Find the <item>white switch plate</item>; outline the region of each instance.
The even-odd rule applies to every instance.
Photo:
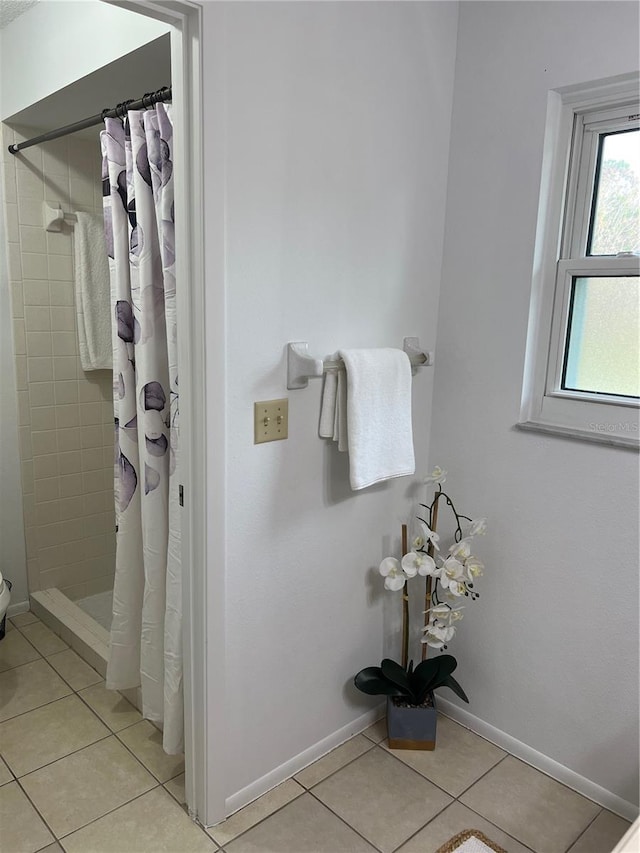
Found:
[[[254,444],[289,438],[288,437],[288,398],[258,402],[254,402]]]

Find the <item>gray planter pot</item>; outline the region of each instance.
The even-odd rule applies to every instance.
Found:
[[[431,692],[432,707],[403,707],[395,704],[392,697],[387,697],[387,724],[389,747],[395,749],[435,750],[436,742],[436,732],[437,712],[435,695]]]

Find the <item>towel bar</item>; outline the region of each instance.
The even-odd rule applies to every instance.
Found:
[[[326,361],[308,355],[308,342],[288,342],[287,347],[287,388],[291,390],[305,388],[308,384],[308,379],[320,377],[328,370],[345,369],[342,360]],[[412,367],[433,366],[434,360],[434,352],[425,352],[421,350],[418,337],[405,337],[403,343],[403,349],[409,357]]]

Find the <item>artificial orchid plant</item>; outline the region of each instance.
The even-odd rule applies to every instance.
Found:
[[[355,684],[361,691],[373,695],[399,696],[410,704],[421,705],[432,690],[446,685],[465,701],[469,702],[462,688],[451,674],[457,665],[455,658],[447,653],[427,660],[427,648],[446,650],[456,631],[456,624],[463,616],[459,602],[464,598],[475,600],[480,596],[475,589],[475,579],[483,574],[484,564],[472,553],[476,536],[486,533],[486,518],[473,519],[458,512],[450,496],[442,490],[447,473],[437,465],[424,482],[437,488],[430,504],[419,504],[425,512],[415,519],[408,548],[406,530],[403,524],[403,556],[401,562],[392,556],[384,558],[379,567],[386,590],[403,593],[402,665],[386,658],[379,667],[366,667],[355,676]],[[422,640],[423,647],[422,662],[414,669],[412,661],[408,663],[409,621],[407,581],[417,576],[425,576],[425,623]],[[453,539],[445,557],[440,552],[440,537],[436,531],[440,500],[445,500],[455,519]]]

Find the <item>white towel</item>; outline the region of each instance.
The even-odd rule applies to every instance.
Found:
[[[350,483],[354,491],[388,479],[413,474],[415,470],[411,413],[411,365],[408,355],[402,350],[386,348],[341,350],[340,355],[345,362],[347,383],[347,427],[350,464]]]
[[[103,215],[78,212],[74,233],[75,255],[75,284],[77,325],[80,357],[82,369],[87,371],[113,368],[109,266],[104,234]]]
[[[336,409],[337,381],[337,371],[331,370],[324,374],[319,430],[319,436],[323,438],[334,438],[335,431],[334,424]]]
[[[323,438],[330,438],[338,444],[338,450],[344,452],[348,450],[347,424],[347,392],[346,377],[344,369],[330,369],[324,375],[319,428],[319,435]],[[332,359],[334,361],[338,360],[339,356],[337,352]]]
[[[345,453],[348,449],[348,428],[347,389],[347,378],[344,371],[338,371],[337,383],[336,406],[334,439],[338,444],[338,450]]]

